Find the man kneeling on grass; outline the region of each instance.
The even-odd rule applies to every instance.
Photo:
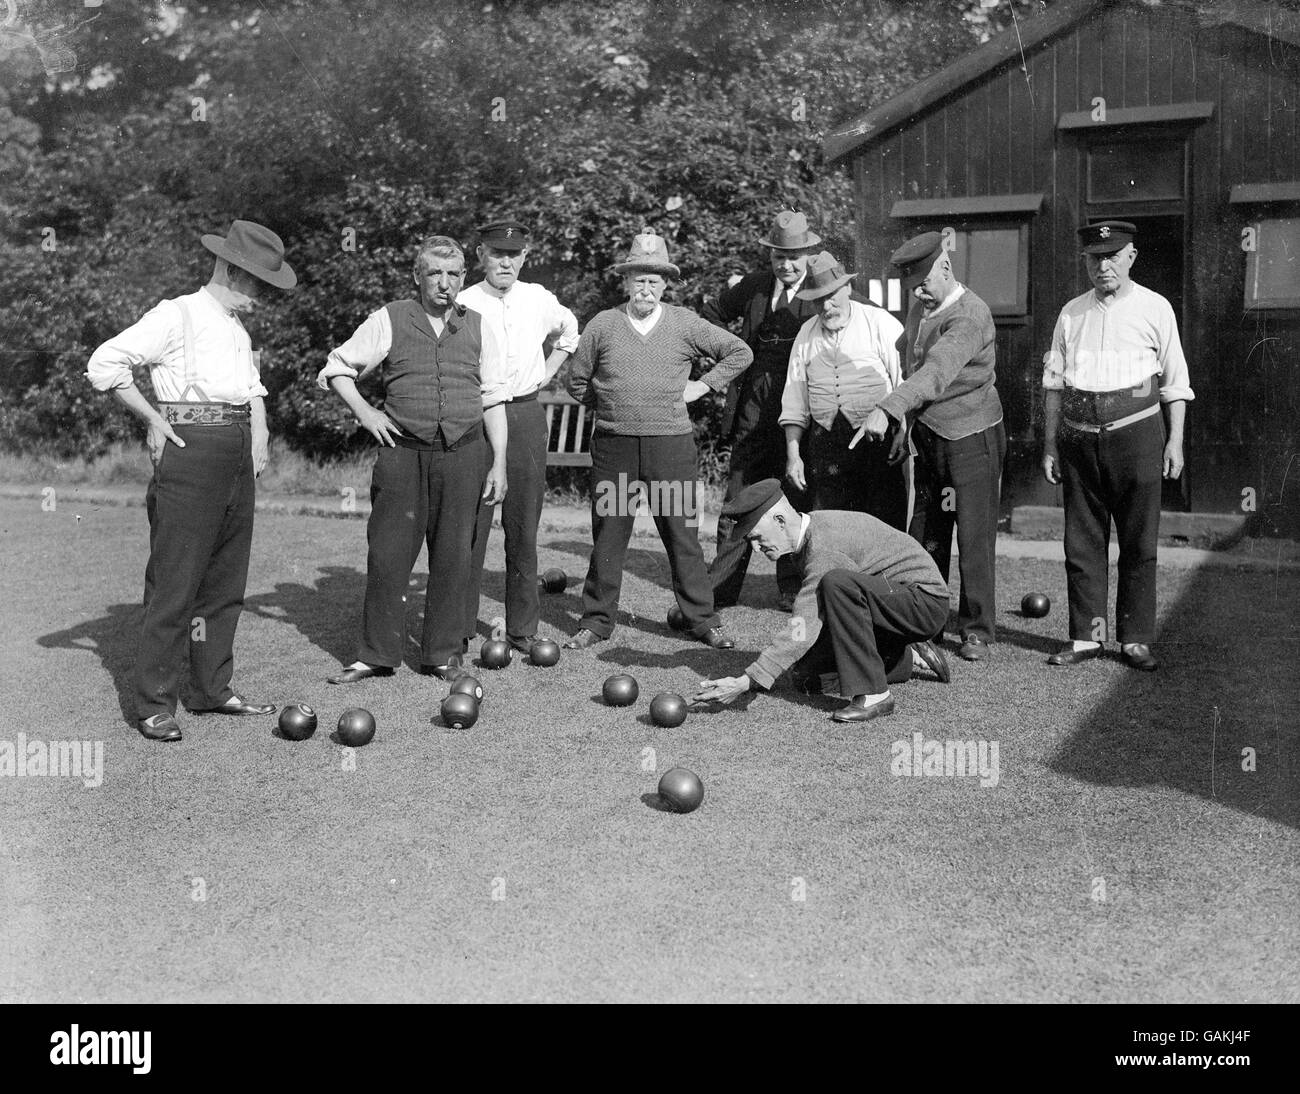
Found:
[[[702,681],[695,702],[731,702],[747,690],[770,690],[781,673],[789,669],[795,688],[808,692],[820,691],[819,674],[836,668],[842,694],[852,696],[850,703],[832,714],[837,722],[863,722],[894,713],[894,701],[888,686],[909,679],[916,656],[945,684],[951,679],[945,657],[931,640],[941,633],[949,612],[949,590],[932,558],[916,540],[865,513],[829,510],[800,514],[786,498],[777,479],[765,479],[746,488],[722,508],[722,519],[733,522],[727,537],[748,540],[771,560],[792,554],[801,582],[791,618],[779,635],[739,677]]]

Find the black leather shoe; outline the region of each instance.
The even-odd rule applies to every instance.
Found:
[[[145,737],[151,740],[167,742],[180,741],[182,737],[180,728],[174,716],[169,714],[159,714],[139,721],[138,728],[140,733]]]
[[[1155,672],[1160,665],[1146,644],[1134,644],[1131,649],[1122,649],[1122,657],[1126,664],[1140,671]]]
[[[508,636],[509,643],[514,650],[523,653],[528,653],[531,647],[537,640],[537,635],[530,635],[528,636]]]
[[[1078,664],[1085,661],[1100,658],[1103,654],[1105,648],[1098,646],[1077,650],[1072,647],[1067,647],[1051,655],[1047,660],[1047,664],[1055,666],[1068,666]]]
[[[698,639],[702,642],[716,650],[727,650],[734,649],[735,643],[725,632],[721,626],[717,626],[710,629]]]
[[[584,649],[601,642],[607,639],[597,635],[592,631],[586,628],[580,628],[564,645],[565,649]]]
[[[777,603],[778,609],[783,612],[792,612],[794,603],[796,598],[795,594],[779,594]]]
[[[914,658],[918,659],[930,669],[942,683],[946,684],[950,683],[950,670],[944,653],[931,641],[910,644]]]
[[[986,660],[990,653],[988,643],[977,635],[972,634],[965,637],[957,653],[965,661],[975,662]]]
[[[465,673],[463,657],[460,653],[451,656],[448,663],[440,665],[421,665],[420,672],[425,675],[432,675],[450,683]]]
[[[273,704],[258,704],[250,703],[238,695],[234,695],[217,707],[193,711],[198,714],[219,714],[235,716],[264,716],[274,714],[278,708]]]
[[[360,668],[350,667],[339,673],[327,678],[327,682],[331,684],[351,684],[368,678],[392,676],[394,671],[391,667],[377,666],[367,666]]]
[[[864,722],[890,715],[895,711],[895,702],[892,696],[868,706],[864,706],[854,701],[834,712],[832,718],[835,722],[845,723]]]

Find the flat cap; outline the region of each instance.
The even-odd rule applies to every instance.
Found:
[[[935,231],[930,231],[911,238],[894,252],[890,258],[890,263],[899,270],[904,293],[911,293],[929,274],[935,262],[943,252],[941,233]]]
[[[1103,220],[1076,228],[1084,254],[1108,254],[1117,252],[1133,241],[1137,232],[1136,226],[1130,222],[1118,220]]]
[[[529,245],[529,227],[518,220],[503,219],[481,225],[477,229],[482,244],[504,251],[522,251]]]
[[[769,510],[784,498],[783,490],[779,480],[772,478],[756,482],[746,487],[722,507],[719,525],[725,530],[727,541],[734,542],[742,540],[751,533],[758,522]]]

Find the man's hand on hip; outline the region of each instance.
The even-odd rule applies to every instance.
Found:
[[[147,435],[147,445],[152,463],[156,466],[159,462],[162,456],[164,448],[169,441],[181,448],[185,448],[185,442],[176,435],[169,423],[160,418],[156,421],[149,424]]]

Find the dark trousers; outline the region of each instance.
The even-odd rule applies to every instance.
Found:
[[[837,414],[829,430],[814,421],[809,426],[807,475],[810,497],[809,510],[842,510],[864,512],[901,531],[907,528],[907,489],[902,462],[891,467],[887,462],[890,446],[889,440],[873,441],[866,436],[852,451],[848,446],[856,430],[842,414]]]
[[[421,664],[443,665],[461,651],[466,586],[470,579],[473,538],[479,501],[489,465],[488,446],[479,425],[453,447],[381,447],[376,457],[371,486],[372,511],[368,523],[367,578],[360,647],[356,659],[378,666],[398,667],[402,662],[406,632],[406,595],[410,576],[423,544],[427,543],[429,568],[421,642]]]
[[[186,704],[196,711],[216,707],[234,695],[230,685],[233,669],[233,641],[244,600],[254,520],[255,482],[252,463],[250,426],[240,423],[223,426],[174,426],[185,447],[168,442],[148,488],[146,501],[150,530],[150,556],[146,567],[143,620],[136,667],[137,717],[175,713],[185,663],[188,658],[192,692]]]
[[[1065,547],[1071,638],[1086,641],[1107,641],[1108,551],[1112,516],[1118,533],[1117,640],[1122,643],[1151,643],[1155,634],[1157,547],[1161,507],[1162,463],[1165,433],[1162,415],[1158,414],[1107,433],[1086,433],[1062,424],[1058,442],[1061,457],[1065,510]]]
[[[771,478],[782,481],[788,496],[795,498],[792,488],[784,482],[786,462],[784,433],[774,413],[749,424],[742,418],[731,450],[724,503],[731,500],[744,488],[756,482]],[[735,605],[738,601],[752,555],[752,545],[745,539],[732,541],[719,532],[716,554],[709,571],[713,589],[714,607],[719,609]],[[777,587],[782,594],[792,596],[798,592],[801,581],[792,555],[783,555],[776,562]],[[766,375],[753,378],[763,388],[771,387],[772,381]]]
[[[634,526],[636,506],[629,503],[627,485],[639,481],[647,484],[654,522],[668,555],[677,604],[683,613],[689,634],[697,638],[720,622],[713,605],[712,589],[698,536],[697,453],[693,435],[636,437],[597,432],[591,440],[593,550],[584,587],[581,626],[606,639],[614,630],[625,557]]]
[[[949,578],[952,532],[956,523],[961,587],[956,630],[963,638],[974,633],[988,643],[995,640],[996,601],[995,597],[996,539],[1000,499],[1000,478],[1007,445],[1003,423],[958,440],[945,440],[917,420],[912,433],[917,455],[914,462],[915,506],[909,533],[931,554],[946,582]]]
[[[941,632],[948,615],[948,598],[911,585],[892,582],[883,577],[840,568],[824,575],[818,588],[819,608],[824,627],[823,635],[830,645],[844,695],[885,693],[889,683],[901,683],[911,673],[910,643],[932,639]]]
[[[544,407],[535,400],[506,403],[508,433],[507,456],[507,492],[501,507],[505,546],[505,622],[507,634],[522,637],[536,635],[541,614],[537,578],[537,536],[546,488],[547,429]],[[472,638],[477,632],[481,580],[495,506],[483,503],[479,507],[473,547],[471,572],[467,587],[466,619],[463,634]]]

